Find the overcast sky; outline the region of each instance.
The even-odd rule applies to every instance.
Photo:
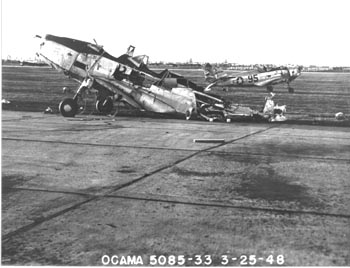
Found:
[[[93,42],[94,37],[111,55],[118,56],[125,52],[130,43],[136,47],[135,54],[148,54],[151,61],[187,61],[191,59],[195,62],[221,62],[225,61],[246,64],[255,63],[290,64],[344,66],[350,66],[350,0],[342,0],[210,0],[98,0],[2,0],[2,58],[12,57],[25,58],[34,57],[36,45],[33,35],[46,33]]]

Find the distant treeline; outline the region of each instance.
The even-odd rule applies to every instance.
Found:
[[[154,68],[170,68],[187,69],[198,69],[202,68],[202,65],[198,63],[151,63],[150,62],[149,67]]]
[[[152,68],[159,68],[190,69],[200,69],[202,68],[204,64],[196,63],[151,63],[148,65]],[[343,67],[339,66],[339,67],[317,66],[312,65],[310,66],[303,66],[303,72],[350,72],[350,67]],[[219,64],[221,63],[215,63],[211,64],[222,69],[231,70],[239,70],[244,71],[249,70],[253,70],[257,68],[257,65],[242,65],[225,63]],[[276,65],[269,64],[265,65],[271,67],[276,67]]]
[[[204,64],[198,63],[166,63],[161,62],[157,63],[150,63],[148,64],[150,68],[154,68],[165,69],[169,68],[176,69],[202,69]],[[317,66],[312,65],[308,66],[304,66],[302,71],[305,72],[350,72],[350,67],[346,67],[338,66],[340,67]],[[226,63],[214,63],[212,64],[222,69],[243,71],[256,69],[256,65],[242,65]],[[6,65],[29,66],[47,66],[47,64],[43,62],[37,61],[30,61],[10,60],[6,60],[2,59],[2,65]],[[265,66],[272,67],[276,65],[269,64]]]

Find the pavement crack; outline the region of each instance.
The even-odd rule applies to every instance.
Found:
[[[3,236],[4,239],[20,232],[26,231],[35,226],[71,210],[91,201],[104,198],[114,198],[130,200],[141,201],[161,202],[165,203],[186,205],[193,206],[199,206],[223,208],[256,211],[260,211],[269,213],[286,214],[300,214],[318,216],[322,216],[344,218],[350,219],[350,214],[325,212],[310,210],[296,210],[279,208],[275,208],[254,206],[250,206],[220,203],[220,201],[204,200],[186,201],[182,196],[160,195],[151,194],[146,196],[144,195],[139,196],[137,195],[131,195],[107,193],[102,195],[77,192],[54,190],[38,189],[30,188],[16,187],[13,189],[28,191],[33,191],[57,193],[76,195],[83,195],[91,197],[75,205],[50,216],[39,218],[33,223],[18,229]],[[113,224],[106,224],[113,228]]]
[[[245,138],[270,130],[272,128],[277,127],[275,126],[270,126],[270,127],[250,133],[241,137],[230,140],[226,142],[221,143],[217,145],[213,146],[200,150],[195,151],[194,153],[189,155],[170,164],[157,169],[152,172],[145,174],[142,176],[131,181],[125,183],[121,185],[119,184],[114,187],[111,187],[113,188],[104,194],[107,194],[112,193],[125,188],[138,182],[146,178],[164,170],[168,169],[193,157],[196,156],[201,153],[210,151],[211,150],[215,149]]]
[[[177,151],[190,152],[202,152],[206,150],[203,150],[200,151],[196,149],[172,148],[158,147],[140,146],[128,145],[106,144],[90,143],[70,142],[60,141],[40,140],[17,138],[3,137],[2,140],[16,141],[29,142],[48,143],[55,144],[61,144],[81,146],[107,147],[122,148],[130,148],[152,150]],[[343,158],[322,157],[312,156],[303,155],[302,157],[310,159],[320,160],[339,161],[349,161],[349,159]],[[270,154],[256,153],[229,152],[214,152],[218,154],[233,155],[246,155],[267,156],[271,156]],[[259,134],[258,132],[252,133],[247,135],[227,142],[221,143],[215,147],[208,148],[206,149],[211,150],[221,146],[250,136],[255,134]],[[272,155],[281,158],[300,158],[300,155],[296,154],[279,154],[275,153]],[[277,126],[272,126],[267,129],[259,130],[262,132]]]
[[[85,200],[75,204],[69,207],[46,217],[41,218],[30,224],[24,226],[9,233],[2,236],[3,243],[13,236],[28,231],[33,228],[45,222],[78,208],[83,205],[102,197],[106,196],[121,189],[123,189],[144,179],[155,174],[164,170],[170,168],[195,156],[201,153],[209,151],[234,142],[254,135],[259,134],[268,130],[276,126],[270,126],[268,128],[253,132],[238,138],[236,138],[220,144],[200,150],[196,151],[188,156],[185,157],[174,162],[173,163],[157,169],[140,177],[123,184],[119,184],[113,187],[108,191],[101,195],[94,195],[89,197]],[[15,138],[11,140],[16,140]],[[71,193],[70,191],[66,193]],[[9,140],[10,138],[6,138]]]
[[[226,204],[217,202],[209,201],[186,201],[174,199],[170,199],[166,196],[144,197],[131,196],[119,195],[106,195],[103,197],[112,198],[116,198],[133,200],[144,201],[159,202],[185,205],[196,206],[215,207],[220,208],[237,209],[255,211],[260,211],[269,213],[284,214],[302,214],[316,216],[322,216],[342,218],[350,219],[350,215],[347,214],[337,213],[322,212],[311,210],[297,210],[278,208],[274,208],[254,206],[246,206],[242,205]]]
[[[180,149],[174,148],[154,147],[145,146],[125,145],[110,144],[92,143],[75,142],[63,141],[43,140],[26,139],[22,138],[18,138],[2,137],[2,140],[16,141],[31,142],[44,143],[61,144],[70,145],[85,146],[106,147],[125,148],[146,149],[152,150],[156,149],[158,150],[179,151],[198,151],[194,149],[188,149],[178,148]]]

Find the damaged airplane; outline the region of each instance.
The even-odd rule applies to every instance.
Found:
[[[47,34],[43,37],[37,36],[40,40],[40,48],[37,55],[43,59],[47,64],[80,83],[73,97],[64,99],[59,105],[59,111],[65,117],[74,117],[79,111],[78,101],[82,99],[85,92],[96,92],[96,110],[105,114],[111,113],[115,102],[124,102],[142,111],[173,115],[180,115],[188,120],[195,117],[203,118],[211,121],[215,120],[228,121],[234,117],[241,116],[266,119],[266,114],[237,105],[233,105],[217,96],[204,93],[204,88],[199,86],[180,75],[167,70],[157,73],[147,68],[148,57],[144,55],[133,57],[135,47],[130,46],[127,53],[117,58],[107,53],[102,46],[70,38],[56,36]]]

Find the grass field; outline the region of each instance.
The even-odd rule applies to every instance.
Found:
[[[350,115],[350,73],[302,73],[302,75],[291,84],[295,91],[294,95],[289,93],[285,84],[276,85],[273,92],[277,93],[275,100],[280,105],[287,105],[287,114],[289,117],[329,120],[334,120],[334,114],[338,112],[342,112],[346,115]],[[30,111],[44,111],[48,106],[52,108],[55,113],[58,112],[58,105],[61,100],[66,97],[61,88],[68,87],[73,90],[77,88],[78,84],[61,73],[46,67],[23,67],[3,66],[2,71],[3,78],[2,85],[2,98],[10,101],[10,104],[3,104],[3,109],[7,110]],[[260,110],[263,106],[266,93],[266,89],[254,87],[250,88],[236,88],[226,92],[218,88],[211,91],[212,93],[220,95],[233,102],[248,106],[254,109]],[[177,70],[174,71],[199,84],[205,86],[205,83],[202,70]],[[90,113],[94,112],[94,96],[88,96],[86,113]]]

